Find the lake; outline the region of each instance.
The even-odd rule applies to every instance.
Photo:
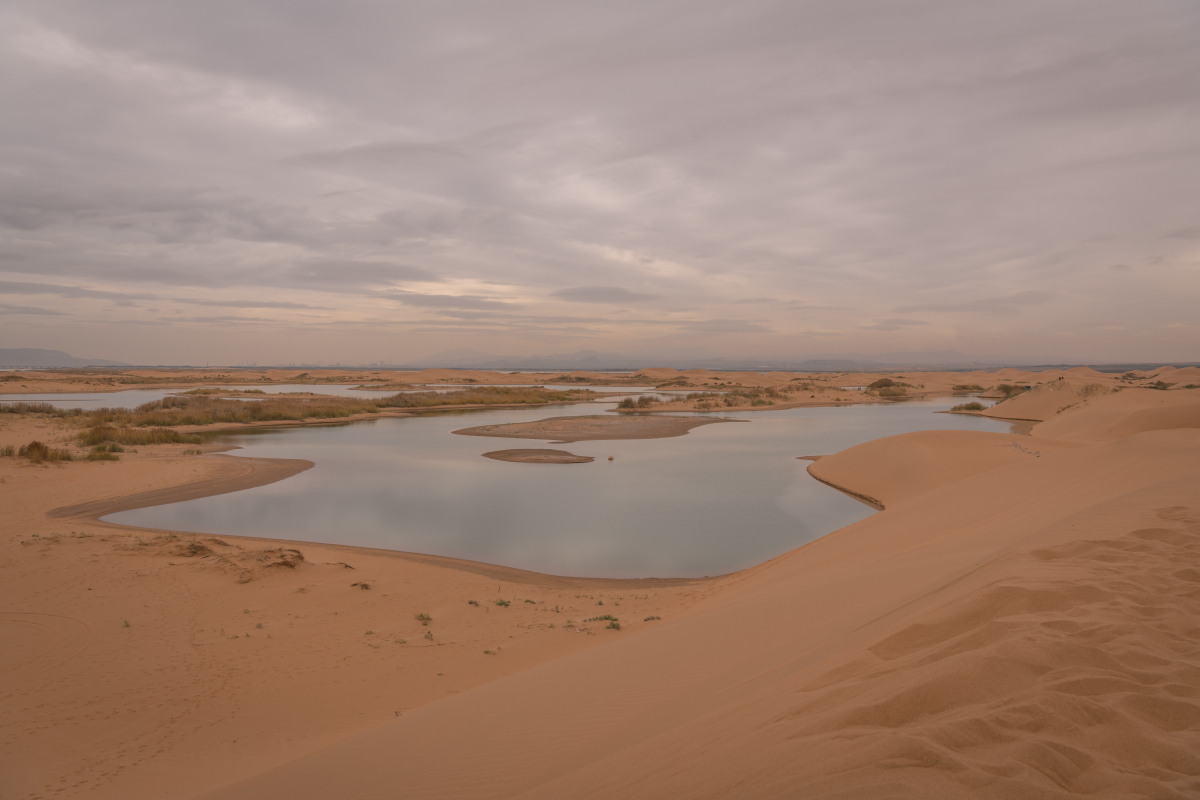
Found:
[[[757,564],[874,513],[873,509],[813,479],[797,456],[830,453],[879,437],[920,430],[945,429],[1009,431],[1010,424],[975,416],[938,414],[962,399],[949,398],[892,404],[711,414],[741,422],[702,426],[678,438],[545,444],[537,441],[451,435],[456,428],[600,412],[611,403],[515,409],[449,412],[313,428],[296,428],[221,436],[214,441],[243,447],[237,455],[312,460],[316,467],[278,483],[230,494],[113,514],[106,521],[155,528],[355,545],[455,557],[561,575],[619,577],[681,577],[723,574]],[[486,451],[522,447],[552,447],[596,458],[594,463],[563,465],[508,463],[480,457]]]

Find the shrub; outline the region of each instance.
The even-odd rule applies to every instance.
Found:
[[[414,619],[420,622],[423,626],[427,626],[432,619],[432,617],[426,613],[419,613],[414,615]]]
[[[984,391],[984,387],[977,384],[959,384],[953,386],[953,391],[975,391],[980,392]]]
[[[649,616],[644,619],[644,622],[659,620],[662,618],[658,616]]]
[[[1023,386],[1004,384],[1000,384],[995,387],[997,391],[1001,392],[1005,395],[1003,399],[1006,400],[1028,390]]]
[[[1160,380],[1153,384],[1149,384],[1147,388],[1158,390],[1166,390],[1177,384],[1172,383],[1168,383]]]
[[[111,446],[128,445],[145,445],[171,443],[186,443],[197,444],[203,441],[200,436],[183,434],[168,428],[157,427],[141,429],[121,428],[105,425],[91,428],[76,437],[80,444],[87,446],[107,444]]]
[[[509,601],[501,599],[498,599],[493,602],[498,606],[505,607],[510,605]]]
[[[889,378],[881,378],[871,383],[867,386],[867,390],[876,390],[896,387],[898,384],[893,380]]]
[[[951,410],[954,411],[982,411],[986,409],[986,406],[978,402],[971,402],[954,406]]]
[[[475,606],[479,606],[479,602],[475,600],[468,600],[468,604],[471,605]]]
[[[906,389],[901,386],[896,386],[892,387],[886,387],[879,389],[877,393],[881,397],[897,397],[906,395],[907,393]]]
[[[28,459],[31,463],[39,464],[45,461],[54,462],[73,461],[74,457],[68,450],[51,448],[45,444],[35,440],[19,448],[16,454],[20,457]]]
[[[58,415],[60,409],[55,408],[52,404],[43,402],[2,402],[0,405],[0,413],[24,414],[35,413]]]
[[[0,448],[0,457],[14,457],[16,454],[16,448],[10,445]]]
[[[617,617],[610,614],[598,616],[589,619],[585,619],[584,622],[589,622],[606,621],[604,620],[613,621],[618,621]]]
[[[609,629],[620,630],[621,628],[620,622],[615,621],[610,621],[606,628]]]
[[[87,457],[87,461],[118,461],[120,457],[114,453],[109,451],[102,444],[91,451]]]

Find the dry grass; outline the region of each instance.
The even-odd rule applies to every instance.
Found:
[[[468,406],[539,405],[577,401],[594,397],[594,393],[584,390],[552,391],[536,387],[494,387],[480,386],[447,393],[428,392],[402,393],[382,398],[363,398],[328,396],[259,395],[252,390],[238,394],[253,394],[264,398],[250,401],[210,396],[211,390],[199,390],[144,404],[134,409],[104,408],[87,411],[76,409],[58,409],[47,403],[0,403],[0,413],[49,415],[90,429],[76,437],[85,447],[113,441],[124,445],[142,445],[166,443],[199,443],[202,439],[168,430],[172,427],[272,421],[297,421],[344,418],[392,408],[422,410]]]
[[[127,445],[140,445],[186,443],[199,443],[203,440],[199,436],[182,434],[166,428],[133,429],[129,428],[119,428],[105,425],[94,427],[76,436],[76,440],[83,446],[98,446],[106,444]]]
[[[33,441],[28,444],[20,447],[17,452],[18,457],[28,459],[32,464],[39,464],[45,462],[61,462],[74,460],[73,455],[68,450],[52,448],[39,441]]]

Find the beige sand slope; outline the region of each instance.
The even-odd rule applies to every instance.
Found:
[[[880,469],[867,482],[872,492],[895,502],[886,511],[728,580],[686,615],[656,628],[483,685],[211,794],[213,798],[438,797],[606,798],[719,797],[1186,797],[1200,790],[1200,429],[1162,428],[1094,444],[1085,437],[1045,447],[1041,457],[1009,454],[994,437],[980,441],[978,461],[956,442],[948,445],[949,470],[928,454],[905,465],[936,474],[892,480]],[[891,458],[907,450],[884,445],[846,457]],[[1126,404],[1120,394],[1096,402]],[[836,455],[816,465],[834,469]],[[917,440],[932,453],[937,441]]]

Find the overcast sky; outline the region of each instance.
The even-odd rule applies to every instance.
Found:
[[[1192,1],[874,2],[484,2],[0,0],[0,347],[44,347],[138,363],[401,362],[460,347],[505,354],[543,354],[591,348],[610,352],[764,358],[942,349],[1013,360],[1200,360],[1200,5]]]

